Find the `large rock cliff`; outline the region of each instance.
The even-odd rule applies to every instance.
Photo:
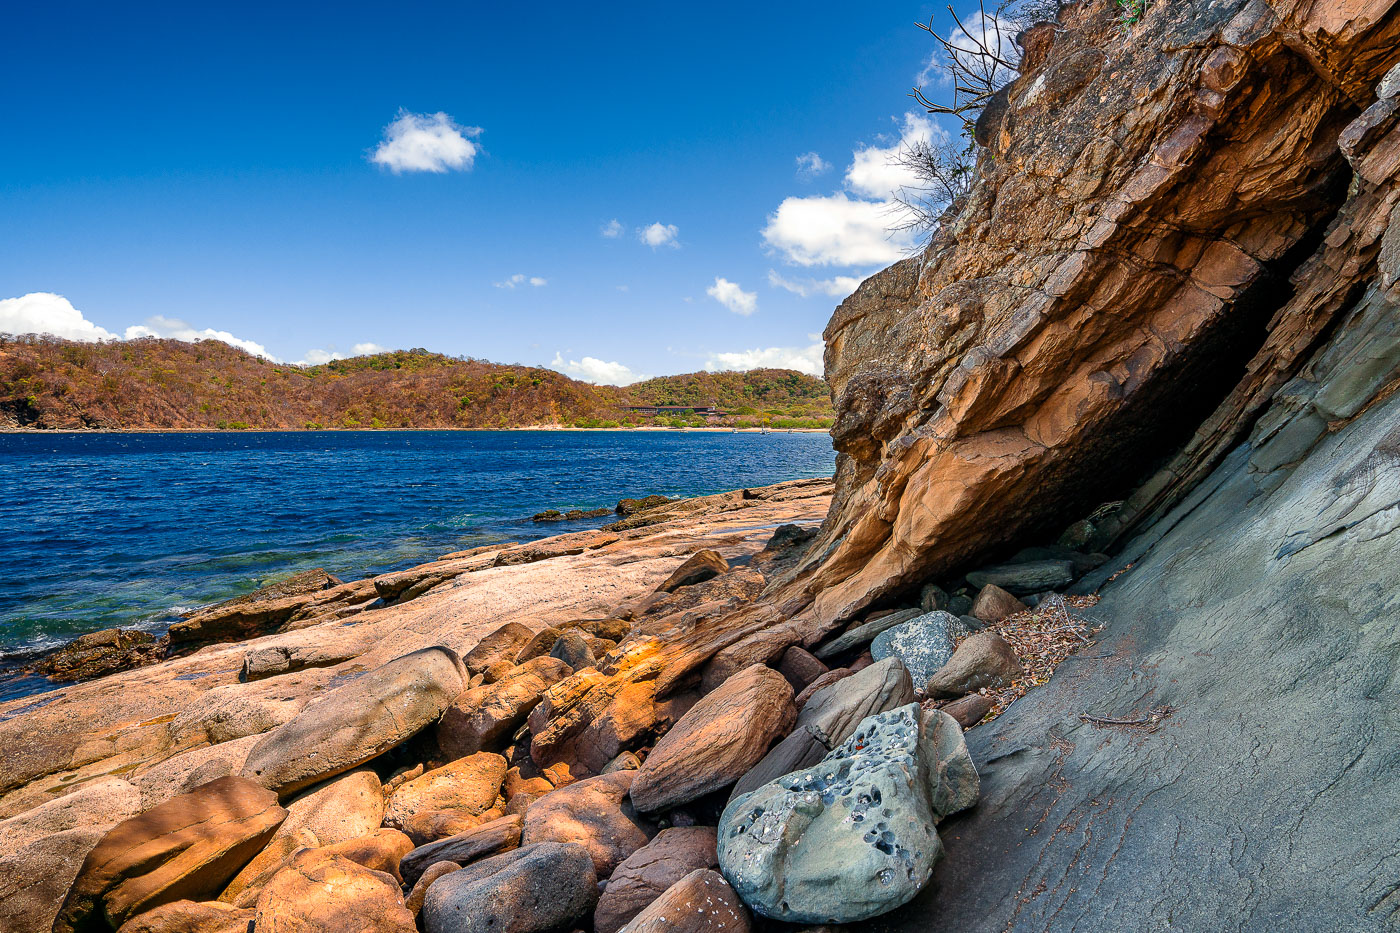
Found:
[[[838,492],[817,546],[775,598],[815,633],[1013,546],[1038,543],[1108,500],[1127,499],[1099,535],[1116,555],[1086,586],[1103,585],[1101,645],[1068,660],[1053,680],[968,737],[983,778],[980,806],[944,828],[948,854],[922,896],[898,912],[867,924],[869,930],[1384,930],[1400,919],[1400,717],[1400,535],[1400,209],[1400,5],[1388,0],[1227,0],[1151,4],[1141,24],[1124,27],[1108,2],[1076,4],[1026,35],[1024,71],[982,122],[978,181],[926,251],[875,276],[837,310],[827,330],[827,372],[837,402]]]

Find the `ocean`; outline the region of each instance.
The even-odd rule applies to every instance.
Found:
[[[243,594],[299,570],[320,567],[346,580],[419,564],[452,551],[494,542],[527,540],[604,524],[611,518],[542,524],[529,519],[542,510],[612,506],[622,497],[647,495],[690,496],[832,474],[835,456],[827,434],[784,433],[513,431],[371,431],[82,434],[0,434],[0,662],[16,660],[89,632],[116,627],[163,631],[180,613]]]

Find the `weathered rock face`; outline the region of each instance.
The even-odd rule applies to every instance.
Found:
[[[1336,145],[1344,127],[1372,101],[1400,33],[1387,1],[1228,0],[1208,6],[1151,3],[1141,24],[1125,30],[1113,2],[1089,0],[1066,7],[1059,30],[1046,26],[981,136],[988,146],[971,192],[944,220],[928,251],[871,277],[837,309],[826,331],[826,374],[837,408],[838,489],[834,509],[796,578],[778,600],[819,627],[850,619],[865,607],[1038,533],[1050,539],[1099,504],[1127,494],[1145,469],[1180,446],[1223,400],[1227,405],[1127,522],[1170,507],[1240,438],[1264,400],[1298,371],[1314,341],[1345,307],[1345,288],[1365,282],[1365,269],[1336,267],[1345,287],[1318,289],[1286,315],[1287,279],[1312,252],[1345,197],[1350,169]],[[1319,281],[1338,277],[1311,267]]]
[[[448,648],[428,648],[401,657],[330,693],[305,708],[295,718],[269,733],[250,751],[242,773],[285,795],[352,768],[403,742],[439,718],[464,687],[466,679],[461,660]]]
[[[56,933],[120,927],[130,917],[174,900],[212,897],[268,841],[286,816],[272,792],[248,779],[233,777],[220,779],[120,823],[107,833],[87,856],[52,927]]]
[[[717,830],[720,869],[748,905],[764,915],[789,922],[851,922],[882,914],[908,901],[923,887],[943,849],[934,827],[937,816],[932,803],[937,777],[931,759],[939,738],[927,734],[916,703],[865,719],[847,742],[812,768],[787,775],[729,802]]]

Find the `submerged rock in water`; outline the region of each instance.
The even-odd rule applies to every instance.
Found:
[[[925,885],[943,848],[934,827],[939,814],[967,801],[969,758],[962,767],[953,737],[941,733],[949,718],[922,717],[917,703],[866,718],[844,744],[811,768],[783,776],[731,801],[720,819],[717,854],[723,874],[747,905],[767,917],[790,922],[851,922],[879,915],[906,903]],[[943,775],[953,786],[942,789]]]

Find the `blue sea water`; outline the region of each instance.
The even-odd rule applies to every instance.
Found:
[[[833,474],[834,454],[825,434],[669,432],[412,432],[135,433],[131,434],[0,434],[0,661],[113,626],[162,630],[184,611],[245,593],[296,571],[320,566],[345,580],[410,566],[455,550],[493,542],[530,539],[603,524],[608,518],[545,525],[530,522],[531,514],[550,508],[613,506],[620,497],[653,494],[686,496]]]

